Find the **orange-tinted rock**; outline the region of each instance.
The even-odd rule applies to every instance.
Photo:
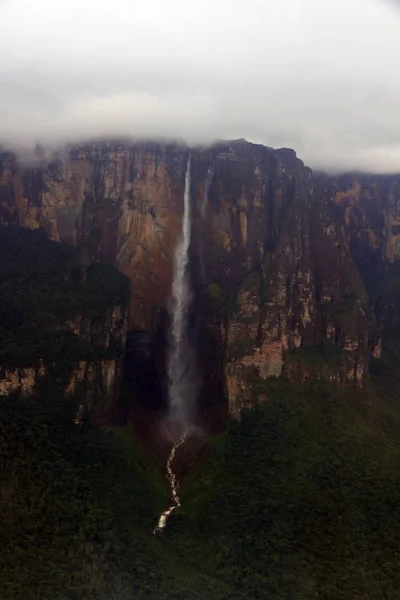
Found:
[[[233,415],[254,401],[250,381],[253,377],[264,379],[285,373],[296,380],[325,379],[340,386],[362,388],[369,383],[369,356],[378,356],[385,347],[373,311],[368,274],[400,260],[400,178],[367,176],[314,177],[291,149],[275,150],[240,140],[191,150],[192,166],[193,243],[191,251],[197,315],[201,312],[201,345],[199,360],[204,378],[203,403],[218,403],[224,389]],[[132,280],[130,329],[152,331],[158,309],[164,310],[171,286],[173,254],[180,233],[187,148],[157,143],[101,143],[73,147],[39,167],[22,169],[10,154],[0,157],[0,216],[3,221],[44,228],[51,238],[81,247],[82,261],[105,260],[113,263]],[[311,367],[308,361],[320,345],[324,364]],[[217,309],[207,295],[210,285],[222,293]],[[394,322],[388,307],[379,319],[387,325]],[[330,362],[325,354],[336,348],[340,354]]]
[[[115,144],[93,144],[73,149],[40,168],[26,168],[17,164],[13,155],[3,156],[0,184],[0,214],[2,222],[13,222],[25,227],[44,229],[52,239],[82,247],[87,261],[100,260],[111,262],[132,280],[131,317],[130,327],[137,329],[146,328],[150,324],[152,308],[164,304],[170,288],[173,251],[180,231],[184,170],[183,151],[161,147],[157,144],[139,145],[127,149]]]

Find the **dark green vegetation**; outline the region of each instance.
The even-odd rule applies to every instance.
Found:
[[[337,394],[321,386],[295,387],[282,379],[266,382],[254,378],[254,393],[265,396],[265,403],[245,413],[240,422],[230,422],[225,433],[208,441],[208,460],[195,462],[182,488],[182,509],[173,515],[163,536],[151,534],[160,511],[168,505],[168,490],[156,461],[138,443],[130,426],[99,431],[88,422],[78,426],[72,423],[85,392],[77,388],[74,396],[65,397],[63,382],[56,368],[38,381],[32,397],[0,397],[0,600],[251,600],[255,599],[400,600],[400,406],[400,362],[387,345],[383,360],[373,362],[372,369],[376,397]],[[67,354],[74,345],[57,333],[70,317],[83,312],[92,321],[103,316],[111,305],[125,302],[125,281],[114,269],[99,265],[88,269],[84,280],[71,251],[43,239],[38,233],[24,232],[21,244],[1,238],[1,364],[28,364],[34,354],[20,355],[17,350],[31,339],[34,352],[47,352],[47,362],[60,365],[60,347]],[[335,362],[337,354],[327,344],[298,355],[301,360]],[[218,304],[221,293],[215,286],[208,291]],[[23,245],[33,240],[28,257]]]
[[[169,534],[183,545],[182,554],[195,557],[218,577],[228,582],[245,598],[322,598],[327,599],[400,598],[400,568],[398,542],[400,534],[400,409],[398,404],[399,381],[394,371],[377,372],[376,384],[388,399],[378,398],[370,406],[366,398],[338,396],[323,388],[306,387],[297,389],[282,381],[272,381],[264,387],[268,402],[246,413],[241,422],[231,422],[212,465],[203,477],[193,481],[183,495],[183,515],[172,524]]]
[[[230,292],[224,291],[220,285],[216,283],[212,283],[207,287],[205,296],[210,305],[220,317],[226,317],[235,313],[240,309],[237,303],[237,289]]]
[[[398,543],[400,535],[400,412],[397,402],[399,387],[398,366],[382,367],[378,364],[374,367],[376,388],[387,397],[368,403],[365,398],[338,396],[322,388],[295,389],[285,381],[272,381],[264,388],[269,401],[245,414],[241,422],[231,422],[226,433],[208,443],[214,446],[213,458],[206,464],[193,465],[192,476],[183,484],[181,512],[172,517],[163,537],[151,535],[158,513],[167,504],[167,492],[162,477],[136,443],[130,428],[99,432],[87,425],[75,426],[72,421],[80,397],[65,399],[59,389],[47,389],[45,381],[32,399],[11,398],[2,400],[0,415],[1,500],[4,523],[0,531],[2,553],[0,557],[0,598],[46,600],[152,598],[156,599],[293,598],[361,599],[366,598],[400,598],[400,569]]]
[[[215,597],[235,598],[226,584],[180,555],[179,544],[152,534],[158,515],[168,504],[168,493],[161,472],[139,448],[129,426],[105,431],[97,431],[88,424],[77,426],[73,422],[80,395],[66,399],[60,390],[43,381],[32,398],[14,397],[0,400],[0,497],[2,520],[0,531],[0,598],[6,600],[131,600],[135,598],[174,599],[183,598],[203,599]]]
[[[151,536],[148,528],[154,516],[157,486],[151,471],[116,433],[98,432],[86,426],[73,425],[78,398],[65,399],[61,393],[43,386],[37,395],[29,400],[15,397],[1,401],[0,420],[1,484],[0,500],[3,523],[0,529],[1,546],[0,565],[0,597],[5,600],[19,599],[66,600],[77,598],[132,598],[126,593],[136,588],[135,581],[141,581],[140,573],[152,573]],[[158,582],[151,574],[147,582],[157,586]]]
[[[129,299],[129,281],[112,266],[100,264],[92,265],[86,269],[79,265],[76,250],[51,241],[38,231],[0,227],[0,366],[34,366],[40,357],[45,363],[56,363],[68,370],[74,361],[81,359],[93,359],[119,356],[122,350],[117,342],[108,344],[103,343],[107,331],[102,330],[102,324],[112,306],[124,306]],[[84,337],[74,333],[70,322],[77,316],[82,317],[82,326],[89,333]]]
[[[340,347],[326,340],[317,345],[306,346],[294,349],[288,351],[288,361],[295,361],[304,362],[316,366],[340,364],[341,360],[346,357],[346,352]]]

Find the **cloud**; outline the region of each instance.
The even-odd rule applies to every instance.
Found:
[[[191,142],[207,142],[213,139],[242,137],[271,146],[292,146],[307,164],[315,168],[336,169],[361,168],[382,171],[400,171],[400,81],[398,77],[398,58],[400,54],[400,14],[394,7],[397,0],[273,0],[118,0],[71,0],[67,3],[57,3],[52,0],[0,0],[0,115],[0,139],[17,143],[39,140],[50,143],[108,135],[156,136],[183,138]]]

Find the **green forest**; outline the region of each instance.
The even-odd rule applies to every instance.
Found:
[[[98,331],[86,339],[74,333],[70,322],[78,315],[90,325],[97,322],[101,325],[111,307],[124,306],[129,302],[130,281],[114,267],[106,264],[93,264],[86,268],[80,264],[77,250],[50,240],[40,231],[1,226],[0,231],[0,366],[23,367],[35,366],[39,357],[46,363],[52,363],[67,370],[72,368],[74,360],[99,358],[121,353],[124,349],[112,347],[106,350]]]
[[[168,505],[168,488],[158,464],[136,437],[132,425],[98,429],[89,421],[77,426],[73,421],[82,399],[82,389],[67,397],[54,372],[39,379],[32,396],[13,395],[0,397],[0,600],[215,600],[230,599],[323,600],[400,599],[400,409],[398,403],[400,387],[400,364],[395,356],[391,361],[374,361],[372,368],[374,390],[370,395],[338,394],[322,385],[297,387],[282,379],[265,381],[266,402],[244,413],[240,421],[230,421],[222,434],[204,440],[207,459],[194,461],[181,486],[182,509],[173,514],[163,535],[152,535],[159,513]],[[61,337],[52,338],[51,317],[61,324],[78,310],[103,312],[108,304],[126,300],[126,282],[110,267],[97,265],[84,281],[75,259],[63,246],[53,245],[54,256],[43,239],[43,249],[24,253],[25,238],[18,257],[18,240],[13,241],[0,238],[1,358],[11,364],[28,364],[33,355],[22,347],[29,333],[35,353],[51,339],[53,356],[60,352]],[[63,311],[54,297],[60,285],[67,295]],[[41,310],[50,317],[41,321],[40,332],[37,325]],[[32,246],[40,246],[40,235],[33,235]]]
[[[168,503],[168,491],[159,468],[137,443],[130,426],[99,432],[88,424],[77,426],[71,422],[80,397],[64,398],[60,390],[46,387],[46,381],[32,398],[11,397],[2,400],[0,415],[1,512],[0,598],[10,600],[129,599],[133,598],[182,599],[262,598],[393,599],[400,597],[399,539],[400,535],[400,486],[398,466],[400,459],[400,414],[395,396],[397,384],[390,373],[378,375],[392,393],[367,405],[363,398],[338,396],[323,388],[293,389],[289,383],[275,381],[268,384],[269,401],[247,412],[241,421],[230,422],[226,432],[207,441],[213,451],[206,463],[194,465],[182,488],[182,508],[170,520],[162,537],[151,534],[159,513]]]

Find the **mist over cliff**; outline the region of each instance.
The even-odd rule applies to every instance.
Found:
[[[398,171],[400,152],[400,133],[397,116],[400,96],[397,57],[400,53],[398,30],[400,14],[392,3],[379,0],[353,0],[351,5],[344,0],[304,0],[300,5],[297,0],[233,2],[226,0],[196,2],[170,1],[167,6],[159,0],[131,4],[126,0],[118,0],[114,3],[72,0],[63,6],[44,0],[39,0],[33,5],[26,0],[9,0],[0,3],[0,49],[3,58],[0,68],[1,139],[21,143],[73,141],[106,135],[181,138],[191,143],[242,137],[274,147],[294,147],[311,168],[344,170],[357,168],[383,172]]]
[[[400,535],[400,145],[400,5],[398,0],[140,0],[35,0],[0,0],[0,593],[1,600],[373,600],[399,600],[400,581],[398,542]]]

